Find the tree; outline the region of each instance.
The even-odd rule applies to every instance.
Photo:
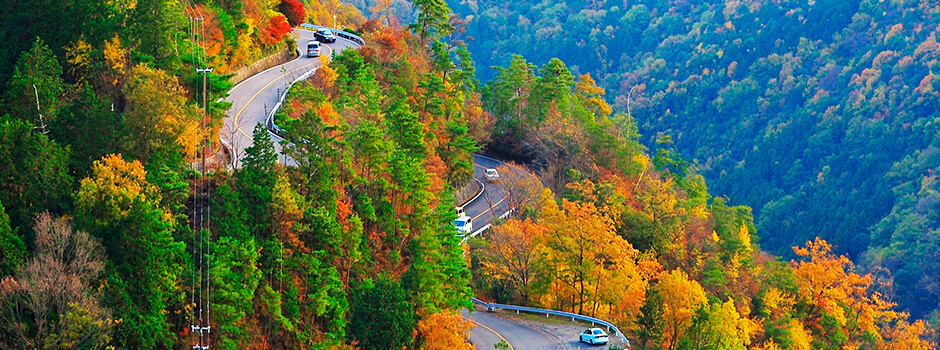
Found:
[[[266,45],[274,45],[281,41],[290,31],[292,27],[285,16],[279,13],[270,18],[267,24],[263,28],[261,32],[262,43]]]
[[[0,165],[0,200],[6,208],[10,219],[9,226],[29,245],[32,239],[31,223],[37,214],[43,211],[58,213],[70,208],[71,179],[67,173],[68,155],[67,151],[34,128],[29,122],[0,115],[0,159],[4,160]]]
[[[443,311],[445,312],[436,313],[425,316],[418,323],[418,328],[421,344],[417,349],[446,349],[469,350],[475,349],[475,346],[469,342],[470,331],[474,326],[470,320],[453,311]]]
[[[704,290],[698,282],[690,279],[685,273],[677,269],[666,274],[661,278],[657,287],[663,298],[663,314],[664,324],[662,342],[662,349],[675,350],[679,345],[680,339],[686,334],[687,330],[692,324],[696,311],[708,304]]]
[[[536,259],[539,253],[537,249],[541,246],[547,230],[545,226],[537,224],[528,219],[524,221],[512,219],[504,223],[493,226],[492,231],[487,238],[489,244],[482,257],[482,268],[488,276],[499,281],[512,292],[516,293],[523,303],[529,302],[530,284],[538,278],[539,272],[537,266]]]
[[[252,137],[252,145],[245,148],[245,154],[241,161],[241,167],[236,174],[236,185],[240,198],[246,206],[247,226],[250,231],[259,237],[262,232],[270,231],[271,213],[271,206],[273,199],[272,191],[277,181],[277,155],[272,141],[265,126],[258,123],[253,130]]]
[[[43,134],[50,132],[48,124],[56,118],[63,104],[63,95],[66,87],[62,77],[62,69],[53,53],[43,40],[37,37],[31,49],[20,56],[14,69],[13,76],[7,83],[5,95],[5,100],[13,116],[32,123],[38,127]]]
[[[63,1],[49,0],[17,1],[3,0],[0,5],[5,10],[0,19],[0,36],[4,44],[0,49],[0,77],[0,86],[5,86],[12,74],[18,58],[32,47],[39,37],[50,47],[52,52],[63,52],[66,47],[83,39],[95,46],[100,44],[105,36],[109,37],[115,33],[115,23],[123,19],[123,13],[118,13],[116,4],[97,1],[67,0]],[[33,111],[35,111],[35,101],[33,101]]]
[[[582,106],[598,118],[604,118],[611,115],[612,109],[602,97],[605,93],[604,89],[597,86],[593,78],[588,74],[580,75],[574,91],[574,96],[578,99]]]
[[[544,114],[548,114],[548,107],[554,103],[560,111],[566,112],[570,111],[571,105],[572,86],[576,85],[574,77],[563,61],[557,58],[553,58],[538,71],[542,76],[537,85],[533,94],[537,101],[538,106],[542,109],[539,113]]]
[[[213,245],[211,260],[212,264],[211,276],[213,325],[214,333],[218,335],[217,346],[224,349],[237,349],[250,342],[250,322],[253,315],[252,304],[246,301],[252,300],[259,285],[262,275],[258,265],[260,248],[247,226],[247,216],[242,202],[233,188],[231,179],[223,178],[213,194],[213,222],[218,238]]]
[[[756,330],[756,323],[740,315],[735,307],[733,298],[723,303],[716,302],[701,307],[697,311],[687,332],[680,341],[679,348],[686,349],[744,350],[751,344],[751,337]]]
[[[26,247],[22,239],[10,228],[9,218],[1,202],[0,204],[0,278],[14,274],[16,270],[21,264],[25,262],[27,255]]]
[[[648,286],[646,290],[646,296],[643,304],[640,309],[640,314],[636,321],[637,329],[638,342],[642,349],[653,348],[657,348],[660,343],[661,345],[666,321],[664,315],[664,302],[662,294],[655,288]]]
[[[123,119],[124,134],[123,147],[128,156],[146,163],[161,159],[172,159],[180,154],[189,155],[194,154],[198,135],[197,127],[201,112],[193,105],[189,104],[184,90],[179,84],[176,78],[166,72],[143,65],[136,65],[130,72],[123,91],[127,99],[127,105]]]
[[[69,167],[71,172],[75,178],[83,178],[88,176],[92,168],[92,163],[101,158],[109,152],[119,149],[120,129],[115,126],[121,125],[121,115],[109,109],[108,105],[95,92],[90,84],[86,82],[77,87],[77,95],[65,106],[54,121],[50,123],[51,129],[50,138],[63,145],[67,145],[71,149]]]
[[[399,283],[386,277],[380,277],[374,284],[367,282],[355,291],[351,310],[348,336],[361,348],[371,350],[399,349],[410,346],[414,341],[413,333],[416,323],[414,305],[408,301],[405,291]]]
[[[484,107],[491,112],[496,119],[496,132],[501,134],[514,135],[519,139],[523,139],[536,121],[536,116],[529,113],[529,101],[536,79],[535,73],[537,69],[535,65],[527,62],[522,56],[514,55],[508,68],[498,68],[499,72],[496,78],[485,85],[483,91]]]
[[[105,263],[100,243],[85,232],[73,230],[70,224],[60,219],[53,219],[49,213],[43,213],[36,220],[36,234],[35,253],[24,266],[20,268],[15,278],[8,277],[0,281],[0,318],[6,326],[0,332],[3,336],[0,345],[5,348],[103,348],[110,340],[110,333],[114,323],[108,310],[100,305],[96,282],[104,268]]]
[[[920,350],[935,349],[937,344],[934,342],[926,340],[935,335],[935,330],[928,329],[927,323],[922,320],[918,320],[912,323],[902,320],[892,327],[888,328],[884,333],[885,343],[878,347],[888,350]]]
[[[133,48],[139,58],[156,63],[158,68],[171,70],[175,70],[180,65],[174,49],[174,35],[176,30],[185,26],[184,8],[177,2],[162,0],[141,0],[136,3],[128,17],[127,29],[130,39],[130,47]]]
[[[821,326],[815,330],[818,335],[815,339],[835,345],[859,346],[881,340],[881,327],[907,317],[893,310],[894,304],[890,302],[879,292],[870,290],[874,280],[871,274],[862,275],[852,272],[854,265],[845,255],[835,256],[831,251],[831,244],[819,238],[806,243],[806,247],[794,247],[794,252],[799,256],[804,257],[802,261],[790,263],[794,266],[794,275],[799,286],[799,295],[803,302],[809,305],[807,317],[817,319]]]
[[[454,28],[450,23],[449,18],[451,11],[444,0],[414,0],[412,5],[417,14],[415,22],[409,26],[423,39],[427,39],[431,35],[438,37],[447,36]]]
[[[565,300],[569,303],[573,312],[592,315],[596,313],[601,302],[612,304],[617,301],[617,295],[612,295],[605,301],[599,297],[609,291],[600,284],[607,284],[625,286],[635,283],[640,279],[635,265],[639,252],[614,232],[611,219],[599,214],[592,202],[572,202],[562,198],[560,207],[553,199],[549,190],[545,190],[540,199],[541,215],[538,222],[547,227],[544,253],[540,259],[545,273],[541,274],[539,285],[549,290],[548,297],[556,303],[554,307],[560,307]],[[637,289],[642,289],[643,285],[637,284]]]
[[[76,195],[75,223],[82,229],[101,239],[110,260],[105,273],[104,301],[121,321],[115,328],[115,346],[139,348],[164,348],[173,346],[173,338],[169,321],[170,315],[182,312],[184,295],[182,290],[183,258],[185,244],[173,239],[174,216],[159,206],[161,200],[158,188],[147,181],[147,174],[141,162],[124,160],[120,155],[110,155],[95,163],[91,177],[83,179]]]
[[[298,26],[306,21],[306,14],[304,6],[300,1],[296,0],[283,0],[278,6],[278,10],[287,17],[288,23],[292,26]]]
[[[527,210],[531,210],[538,204],[538,200],[543,188],[538,177],[523,167],[514,163],[506,163],[497,167],[500,176],[498,182],[506,193],[506,199],[512,211],[517,215],[526,215]]]

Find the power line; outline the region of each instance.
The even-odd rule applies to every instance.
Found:
[[[197,342],[191,349],[198,350],[208,350],[210,341],[209,336],[211,330],[210,319],[211,263],[209,255],[211,251],[211,186],[206,171],[206,149],[208,141],[206,129],[207,103],[207,76],[213,68],[205,68],[207,62],[205,50],[205,17],[198,5],[190,0],[181,0],[189,20],[189,29],[191,48],[191,62],[196,74],[202,73],[202,106],[201,125],[202,129],[201,142],[201,148],[194,151],[194,160],[201,157],[201,176],[197,182],[199,174],[193,173],[193,215],[192,219],[193,233],[192,247],[194,256],[193,263],[192,291],[191,300],[193,306],[191,316],[192,323],[190,328],[197,337]],[[199,99],[198,79],[195,78],[194,99]],[[199,287],[196,288],[196,279],[197,269],[199,276]],[[198,245],[198,267],[195,257]],[[195,232],[199,231],[198,242]],[[198,307],[198,318],[195,312]],[[196,296],[198,292],[198,305]]]

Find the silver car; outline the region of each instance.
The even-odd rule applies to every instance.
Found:
[[[316,41],[309,41],[307,44],[307,57],[319,57],[320,55],[320,42]]]

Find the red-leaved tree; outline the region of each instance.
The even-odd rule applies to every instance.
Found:
[[[291,31],[291,27],[284,15],[278,14],[273,17],[262,32],[262,40],[265,45],[272,45],[282,40],[283,36]]]
[[[297,26],[302,23],[306,20],[306,15],[304,5],[300,1],[296,0],[283,0],[278,7],[278,11],[284,14],[288,21],[291,26]]]

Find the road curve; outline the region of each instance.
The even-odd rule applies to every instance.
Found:
[[[494,219],[504,214],[509,211],[509,205],[506,199],[506,191],[497,183],[488,182],[485,172],[486,168],[497,168],[503,162],[474,153],[473,157],[475,172],[475,177],[484,183],[484,190],[481,195],[471,202],[464,205],[464,209],[471,218],[474,231],[478,230],[488,224]]]
[[[545,332],[524,324],[483,311],[476,311],[471,314],[465,310],[460,313],[473,322],[475,327],[471,329],[470,342],[475,345],[478,350],[493,349],[493,344],[505,339],[512,349],[519,350],[537,349],[542,350],[554,350],[569,349],[570,347],[564,342]]]
[[[479,349],[492,349],[495,343],[505,339],[513,350],[537,349],[569,349],[565,342],[552,335],[515,321],[506,318],[502,318],[487,312],[477,311],[470,315],[466,310],[461,314],[472,321],[476,327],[471,330],[470,341]],[[465,212],[472,218],[474,231],[478,230],[487,225],[494,219],[508,212],[511,208],[506,200],[507,194],[499,182],[489,182],[485,174],[486,168],[496,168],[502,165],[501,161],[480,155],[474,153],[473,158],[476,178],[484,184],[483,192],[474,200],[464,205]]]
[[[231,148],[235,167],[240,167],[240,160],[244,155],[244,149],[253,144],[251,136],[253,128],[260,123],[264,123],[267,115],[278,101],[279,97],[291,82],[309,70],[319,68],[321,64],[318,58],[308,58],[304,54],[295,59],[257,74],[242,82],[229,91],[229,97],[225,100],[233,104],[223,121],[223,127],[219,137]],[[337,38],[336,43],[324,44],[322,54],[327,56],[351,47],[357,47],[356,43],[343,38]],[[293,33],[297,38],[298,47],[305,47],[308,40],[313,40],[313,32],[305,29],[294,29]],[[275,147],[280,155],[280,146],[275,140]]]

